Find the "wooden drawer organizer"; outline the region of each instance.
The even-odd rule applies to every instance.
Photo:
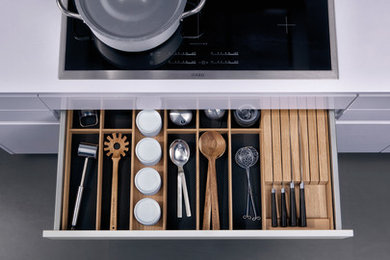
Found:
[[[134,175],[143,167],[135,156],[135,146],[142,137],[135,124],[135,119],[138,111],[108,111],[101,110],[99,116],[99,125],[95,128],[81,128],[78,124],[77,111],[67,111],[64,173],[61,224],[61,230],[69,230],[78,186],[80,181],[83,158],[77,156],[77,147],[80,142],[99,143],[99,157],[90,165],[86,180],[84,195],[78,221],[79,230],[109,230],[112,163],[101,148],[107,135],[114,133],[122,133],[128,137],[131,149],[120,162],[119,169],[118,204],[118,230],[201,230],[202,223],[207,166],[207,159],[199,152],[197,140],[204,131],[216,131],[221,133],[225,139],[227,146],[226,152],[217,162],[218,189],[221,230],[272,229],[270,222],[270,194],[272,186],[272,175],[279,195],[281,186],[291,181],[290,173],[289,132],[291,128],[292,142],[292,158],[293,177],[298,185],[300,178],[299,152],[298,141],[298,111],[262,111],[260,121],[252,128],[241,128],[233,118],[233,112],[229,111],[221,121],[210,121],[201,110],[193,110],[194,119],[187,127],[179,128],[168,121],[168,111],[160,111],[163,119],[163,129],[156,138],[163,148],[162,160],[155,167],[162,177],[162,187],[158,194],[150,196],[158,201],[162,210],[162,217],[155,226],[141,226],[133,216],[133,209],[138,200],[144,197],[134,186]],[[333,206],[327,116],[326,111],[299,111],[302,138],[301,142],[303,157],[304,180],[306,184],[306,196],[308,223],[307,229],[334,229],[333,218]],[[168,155],[169,143],[178,138],[184,139],[190,146],[191,158],[184,168],[186,175],[193,217],[178,220],[176,216],[176,179],[177,169],[169,159]],[[254,222],[241,219],[246,205],[246,180],[245,171],[237,166],[234,160],[235,153],[241,146],[253,145],[260,153],[260,160],[251,170],[251,175],[257,209],[262,217],[261,221]],[[298,188],[296,188],[298,200]]]
[[[333,204],[330,155],[328,117],[326,111],[322,110],[293,110],[289,111],[285,110],[273,110],[271,111],[262,111],[262,117],[261,124],[262,132],[261,139],[262,143],[261,148],[262,182],[262,196],[263,212],[262,216],[266,221],[263,222],[263,229],[287,229],[285,228],[273,228],[271,224],[271,196],[272,183],[274,180],[274,186],[277,191],[278,211],[278,216],[280,216],[280,202],[278,197],[282,186],[286,189],[287,199],[287,209],[289,212],[289,184],[291,181],[291,167],[292,169],[292,178],[296,185],[296,205],[299,210],[299,190],[298,186],[301,180],[300,172],[302,168],[302,177],[305,184],[306,211],[307,217],[307,228],[296,227],[288,229],[303,229],[330,230],[334,229]],[[297,136],[301,137],[300,141]]]

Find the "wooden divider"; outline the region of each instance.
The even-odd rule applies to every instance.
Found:
[[[164,111],[160,111],[161,116],[163,119],[163,125],[162,129],[156,137],[152,137],[160,143],[162,150],[162,156],[160,161],[154,166],[149,167],[154,168],[160,174],[162,182],[161,188],[158,193],[152,196],[146,196],[139,192],[134,183],[134,179],[137,172],[147,166],[145,166],[140,162],[135,154],[135,148],[137,144],[144,136],[140,132],[136,126],[133,130],[132,154],[131,185],[130,191],[131,195],[131,202],[130,207],[131,211],[130,220],[131,218],[130,230],[166,230],[166,206],[167,202],[166,200],[167,196],[166,192],[167,186],[166,182],[167,178],[166,163],[168,159],[167,156],[167,139],[166,130],[167,126],[166,115],[164,115]],[[147,197],[156,200],[159,204],[162,211],[162,215],[158,223],[152,226],[146,226],[139,223],[135,218],[133,209],[137,202],[142,199]],[[133,111],[133,123],[137,115],[139,111]]]

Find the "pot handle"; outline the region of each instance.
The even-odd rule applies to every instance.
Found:
[[[57,5],[63,14],[69,17],[79,19],[79,20],[83,20],[80,14],[76,13],[74,13],[68,10],[64,5],[62,1],[63,0],[56,0]]]
[[[184,19],[195,14],[199,13],[203,8],[206,2],[206,0],[201,0],[197,7],[196,7],[192,10],[185,12],[182,14],[181,19]]]

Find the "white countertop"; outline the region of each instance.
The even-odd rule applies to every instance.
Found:
[[[58,80],[58,69],[60,28],[61,15],[54,0],[19,0],[8,2],[6,10],[0,17],[0,93],[64,94],[69,93],[219,93],[368,93],[377,93],[390,92],[390,0],[335,0],[340,80],[164,80]]]

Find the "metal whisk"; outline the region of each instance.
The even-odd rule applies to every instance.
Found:
[[[259,158],[259,154],[255,148],[251,146],[246,146],[248,147],[243,147],[239,149],[236,153],[235,158],[236,163],[242,168],[246,169],[247,183],[247,196],[246,211],[246,215],[243,216],[244,219],[250,219],[254,221],[262,219],[257,214],[256,208],[253,195],[251,183],[250,178],[250,168],[254,166],[257,162]],[[249,208],[250,200],[252,205],[253,211],[255,216],[251,217],[249,214]]]

